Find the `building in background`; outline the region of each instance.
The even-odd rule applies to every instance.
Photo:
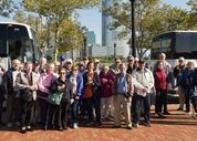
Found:
[[[86,31],[85,33],[87,46],[90,45],[95,45],[96,43],[96,35],[94,31]]]
[[[107,52],[106,56],[110,56],[114,55],[114,51],[116,51],[117,56],[121,56],[125,57],[129,55],[130,49],[128,43],[129,37],[123,37],[119,38],[118,36],[121,31],[124,30],[124,27],[121,27],[115,30],[111,30],[110,28],[113,22],[113,18],[111,16],[107,15],[103,12],[102,15],[102,46],[103,48],[107,48]],[[102,7],[104,8],[108,8],[112,6],[113,2],[113,0],[102,0]],[[114,44],[116,44],[116,49],[114,49]]]

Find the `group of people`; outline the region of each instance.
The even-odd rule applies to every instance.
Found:
[[[184,110],[184,104],[186,104],[186,112],[190,114],[190,100],[191,100],[195,110],[197,105],[196,101],[197,91],[197,72],[194,68],[194,64],[190,62],[186,65],[183,57],[179,58],[179,63],[173,70],[169,63],[165,60],[165,54],[161,53],[156,64],[152,69],[148,68],[145,61],[129,56],[127,64],[122,62],[120,58],[116,58],[113,65],[103,65],[97,60],[90,60],[87,58],[75,65],[70,58],[66,60],[64,56],[60,56],[60,62],[52,63],[47,63],[46,58],[41,58],[39,62],[34,64],[30,62],[22,63],[18,60],[13,60],[11,68],[5,72],[0,67],[0,113],[1,123],[5,123],[10,128],[14,126],[21,126],[20,132],[25,133],[32,130],[32,126],[39,125],[43,130],[54,129],[63,130],[70,126],[75,129],[80,125],[93,126],[102,126],[103,122],[111,120],[114,121],[113,128],[122,128],[121,121],[125,119],[126,128],[131,129],[134,127],[138,128],[141,121],[141,115],[145,116],[143,124],[147,127],[151,127],[150,117],[151,95],[156,94],[155,111],[158,118],[165,118],[169,113],[167,107],[167,92],[170,87],[178,87],[180,98],[180,106],[178,110]],[[176,79],[176,84],[173,83]]]

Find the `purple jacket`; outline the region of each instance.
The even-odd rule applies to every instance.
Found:
[[[115,81],[113,77],[110,73],[105,74],[104,72],[101,72],[100,76],[99,76],[101,84],[101,97],[109,97],[113,95],[114,81]],[[106,81],[103,81],[104,78]]]

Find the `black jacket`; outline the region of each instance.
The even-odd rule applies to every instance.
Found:
[[[14,91],[13,84],[13,72],[12,74],[13,70],[11,69],[9,70],[4,74],[3,79],[3,83],[2,87],[3,89],[3,93],[6,95],[12,95]]]

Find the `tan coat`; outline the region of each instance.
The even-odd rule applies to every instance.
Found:
[[[27,73],[23,72],[22,72],[18,74],[16,80],[16,86],[21,90],[27,89],[27,88],[32,90],[33,91],[37,91],[38,89],[38,82],[39,78],[38,75],[33,72],[32,73],[32,83],[31,85],[28,79]]]

